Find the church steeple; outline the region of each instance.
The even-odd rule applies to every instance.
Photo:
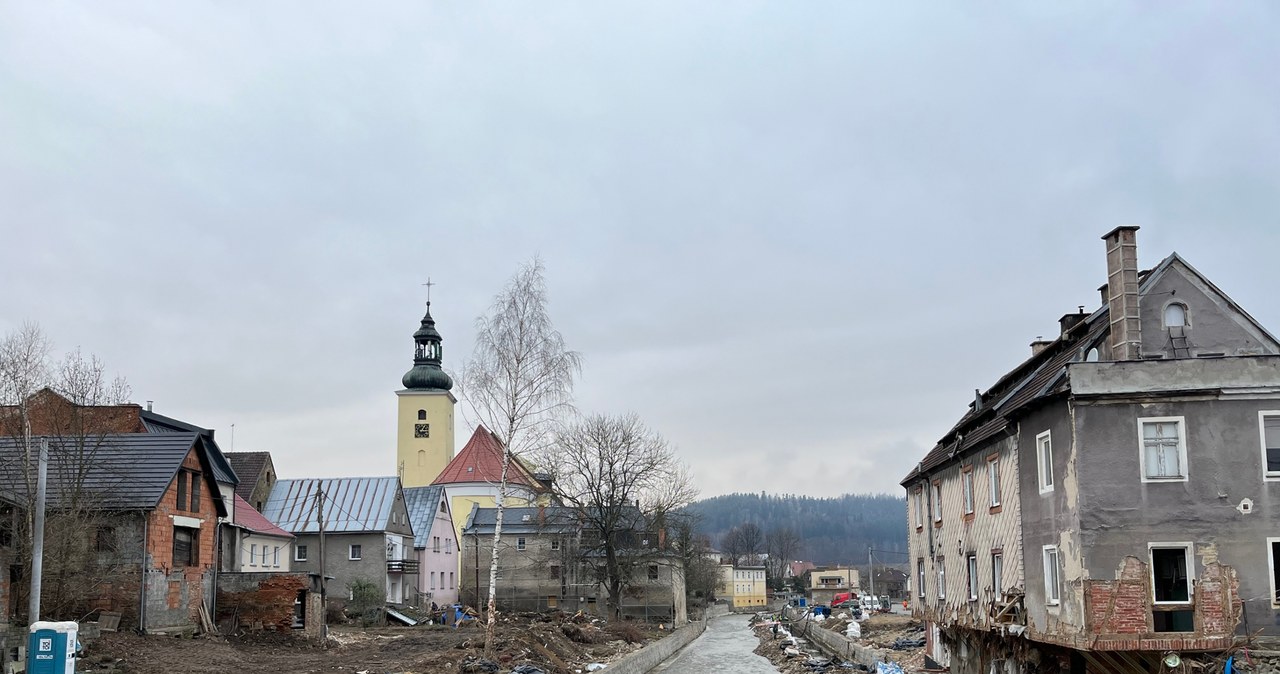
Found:
[[[441,369],[442,355],[442,338],[435,326],[435,322],[430,313],[430,302],[428,299],[426,312],[417,331],[413,335],[415,345],[414,366],[402,377],[402,382],[407,390],[436,390],[449,391],[453,384],[451,377]]]

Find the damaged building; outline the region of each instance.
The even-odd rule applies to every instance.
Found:
[[[974,398],[969,410],[902,481],[908,497],[912,612],[927,623],[928,654],[957,673],[1044,672],[1147,672],[1159,661],[1193,660],[1231,647],[1247,635],[1265,639],[1280,636],[1280,599],[1276,574],[1280,543],[1270,492],[1280,480],[1280,343],[1235,302],[1175,253],[1144,272],[1137,267],[1136,227],[1120,227],[1105,236],[1107,279],[1100,309],[1064,314],[1057,339],[1034,341],[1031,356]]]

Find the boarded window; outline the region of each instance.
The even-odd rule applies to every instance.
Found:
[[[199,530],[186,527],[179,527],[175,526],[173,534],[173,567],[178,568],[189,566],[195,566],[199,564]]]

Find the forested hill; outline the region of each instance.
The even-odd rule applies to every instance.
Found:
[[[887,495],[845,495],[834,498],[816,498],[803,496],[756,494],[752,493],[711,497],[694,503],[689,509],[700,516],[699,531],[711,536],[713,545],[720,546],[722,535],[734,526],[753,521],[765,533],[777,527],[790,527],[802,536],[803,546],[797,558],[821,564],[866,564],[868,547],[902,554],[876,554],[878,563],[901,564],[906,562],[907,540],[906,502],[904,498]]]

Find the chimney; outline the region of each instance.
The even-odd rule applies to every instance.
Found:
[[[1082,305],[1078,307],[1078,313],[1071,313],[1063,315],[1060,319],[1061,337],[1065,338],[1072,329],[1083,322],[1087,316],[1084,312],[1084,308]]]
[[[1030,345],[1033,356],[1038,354],[1045,350],[1053,341],[1043,339],[1043,336],[1037,336],[1035,340]]]
[[[147,399],[146,404],[146,409],[148,412],[152,412],[153,405],[153,401]]]
[[[1135,360],[1140,358],[1141,337],[1140,330],[1136,236],[1137,226],[1121,226],[1102,237],[1107,247],[1107,303],[1109,310],[1111,352],[1115,360]]]

